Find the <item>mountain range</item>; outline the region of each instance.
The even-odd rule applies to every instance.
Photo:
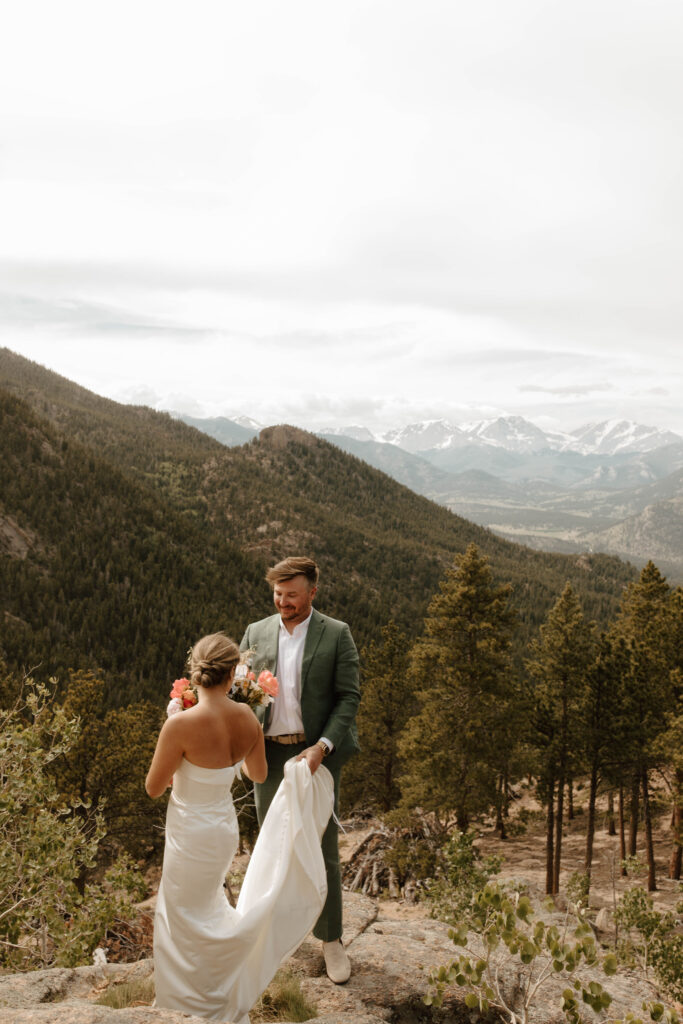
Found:
[[[391,444],[411,453],[423,453],[435,450],[455,450],[468,447],[476,448],[489,447],[520,453],[530,453],[546,451],[573,452],[584,455],[611,455],[647,452],[670,445],[683,444],[683,437],[674,432],[625,420],[611,420],[587,424],[570,433],[547,432],[521,416],[506,416],[457,425],[442,419],[422,421],[377,434],[360,425],[324,428],[318,432],[324,436],[344,436],[355,440]],[[236,424],[255,435],[264,427],[248,417],[237,417],[233,420],[223,418],[222,423]],[[188,422],[209,424],[219,422],[215,420],[195,420],[178,413],[171,413]]]
[[[683,437],[671,431],[620,419],[587,424],[570,433],[547,432],[522,417],[513,416],[457,426],[442,419],[413,423],[377,436],[361,425],[323,430],[319,435],[413,489],[478,524],[537,549],[566,552],[601,551],[615,554],[641,566],[650,558],[676,581],[683,580]],[[260,427],[255,421],[204,420],[179,417],[227,444],[243,443],[246,436],[257,437]],[[230,430],[237,429],[234,440],[229,440]]]
[[[506,540],[435,503],[327,440],[292,426],[267,427],[248,443],[230,447],[164,413],[107,400],[5,349],[0,349],[0,663],[62,678],[69,667],[103,670],[112,703],[147,697],[165,701],[172,678],[180,674],[188,645],[202,633],[224,628],[239,637],[246,622],[270,613],[271,602],[263,577],[267,565],[292,552],[312,553],[322,568],[318,608],[350,623],[360,647],[376,639],[381,625],[393,618],[411,639],[420,632],[426,607],[452,561],[473,542],[489,559],[497,581],[511,583],[511,602],[519,617],[514,644],[516,664],[522,666],[526,646],[569,579],[581,599],[586,615],[604,625],[615,613],[625,584],[635,576],[634,569],[612,556],[543,553]],[[441,471],[418,458],[418,471],[438,475]],[[384,446],[401,459],[417,459],[397,446]]]

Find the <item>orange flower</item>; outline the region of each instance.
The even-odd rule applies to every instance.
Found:
[[[174,683],[170,693],[171,698],[179,697],[180,699],[183,695],[183,692],[190,687],[189,681],[185,678],[181,678],[174,681]]]
[[[277,678],[269,670],[265,669],[260,672],[257,682],[259,686],[264,692],[270,696],[274,697],[278,696],[279,686]]]

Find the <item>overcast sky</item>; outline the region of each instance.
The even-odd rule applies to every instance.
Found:
[[[0,330],[3,344],[106,396],[204,415],[248,414],[262,422],[290,421],[307,427],[361,423],[376,429],[443,415],[457,422],[520,413],[544,427],[571,429],[589,420],[624,417],[683,431],[683,4],[678,0],[335,0],[116,0],[20,0],[0,15]]]

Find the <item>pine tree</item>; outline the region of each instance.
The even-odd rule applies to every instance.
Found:
[[[583,723],[581,748],[589,774],[589,793],[584,870],[590,887],[595,827],[597,793],[600,781],[607,776],[613,784],[616,763],[620,760],[619,749],[621,737],[619,731],[620,689],[628,668],[628,651],[620,638],[602,634],[598,642],[596,656],[585,677],[585,685],[581,700],[580,716]],[[613,825],[613,797],[611,803],[612,810],[611,821]]]
[[[649,789],[649,773],[656,763],[656,740],[666,727],[666,715],[675,711],[674,671],[681,658],[672,624],[670,587],[655,565],[649,561],[642,571],[638,581],[629,585],[624,595],[615,626],[617,634],[623,637],[629,651],[629,667],[622,698],[622,716],[624,720],[624,749],[628,752],[632,776],[631,825],[630,853],[634,853],[638,813],[638,796],[642,795],[648,870],[648,891],[656,891],[655,861]]]
[[[417,806],[433,814],[437,823],[446,829],[454,815],[461,832],[467,829],[473,814],[488,809],[496,804],[496,782],[508,759],[508,722],[516,691],[511,678],[510,643],[513,615],[508,607],[510,586],[496,586],[486,557],[480,555],[476,545],[470,545],[462,558],[446,575],[430,604],[422,638],[416,642],[411,655],[410,677],[420,710],[406,726],[398,748],[406,766],[401,777],[402,805],[409,808]]]
[[[363,808],[385,812],[395,808],[400,796],[398,780],[399,764],[397,745],[399,736],[415,707],[411,681],[408,677],[409,642],[393,620],[381,628],[381,641],[372,643],[361,651],[361,685],[362,699],[357,720],[361,750],[360,755],[352,760],[346,769],[343,789],[345,800]]]
[[[568,582],[561,596],[551,610],[540,630],[540,638],[530,645],[531,656],[527,663],[528,670],[536,682],[534,694],[535,706],[535,741],[540,757],[540,792],[547,806],[546,845],[546,892],[553,895],[559,892],[565,785],[574,772],[577,749],[580,741],[581,701],[586,673],[592,658],[592,627],[586,623],[579,602]]]
[[[672,692],[672,710],[666,714],[666,728],[659,738],[659,751],[663,761],[671,766],[673,777],[673,789],[674,805],[672,818],[673,844],[669,868],[669,878],[680,880],[683,864],[683,678],[683,589],[678,586],[671,596],[670,606],[671,626],[671,646],[674,662],[670,677]]]
[[[161,709],[145,701],[123,708],[106,711],[106,688],[103,679],[91,671],[69,672],[68,689],[62,705],[65,714],[79,722],[78,737],[51,766],[61,795],[74,803],[85,818],[97,811],[101,814],[104,826],[101,848],[110,854],[121,847],[135,857],[146,854],[161,842],[165,801],[149,801],[144,789],[144,779],[152,758],[163,716]]]

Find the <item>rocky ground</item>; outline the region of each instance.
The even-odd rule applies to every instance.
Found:
[[[371,899],[358,893],[345,893],[345,941],[353,963],[353,974],[347,985],[335,986],[326,978],[320,944],[309,937],[285,965],[299,978],[306,998],[318,1009],[310,1024],[407,1024],[471,1022],[456,988],[439,1011],[423,1005],[429,968],[447,962],[456,950],[448,938],[447,926],[430,918],[423,906],[401,900]],[[116,1010],[95,1003],[109,989],[153,977],[153,961],[148,958],[131,964],[119,963],[0,976],[0,1024],[181,1024],[199,1024],[199,1019],[145,1005]],[[544,878],[544,849],[541,823],[501,844],[490,829],[483,829],[479,844],[483,852],[504,854],[503,876],[525,880],[532,894],[541,895]],[[595,909],[605,908],[603,938],[609,938],[613,867],[618,852],[617,841],[602,829],[597,835],[592,903]],[[604,982],[614,998],[610,1016],[621,1017],[629,1010],[640,1011],[641,1002],[654,998],[653,986],[633,972],[623,971]],[[657,834],[656,852],[661,890],[654,896],[660,909],[671,909],[679,898],[678,885],[665,879],[670,847],[668,823],[663,816]],[[564,849],[564,878],[582,865],[584,820],[580,814],[567,827]],[[530,1024],[545,1024],[562,1018],[557,1009],[560,984],[546,992],[531,1018]],[[367,832],[358,828],[341,837],[342,857],[349,858]],[[638,879],[623,880],[617,873],[615,880],[617,895]],[[245,857],[234,864],[237,877],[245,865]],[[505,984],[512,988],[517,981],[510,970]],[[533,801],[525,797],[522,801],[533,810]],[[153,910],[153,898],[146,907]]]
[[[376,901],[355,893],[345,893],[345,941],[354,965],[350,982],[338,987],[327,980],[319,943],[309,937],[286,965],[300,978],[303,991],[318,1012],[310,1024],[407,1024],[469,1022],[469,1015],[454,990],[441,1010],[431,1010],[422,1003],[429,968],[445,962],[455,953],[445,925],[429,918],[423,911],[397,901]],[[153,960],[147,959],[136,963],[49,970],[0,977],[0,1024],[181,1024],[199,1024],[199,1019],[144,1005],[117,1010],[94,1004],[106,989],[153,975]],[[617,1016],[652,995],[648,988],[631,975],[625,974],[609,981]],[[536,1024],[558,1019],[556,1004],[558,992],[557,986],[540,1004],[533,1019]]]

